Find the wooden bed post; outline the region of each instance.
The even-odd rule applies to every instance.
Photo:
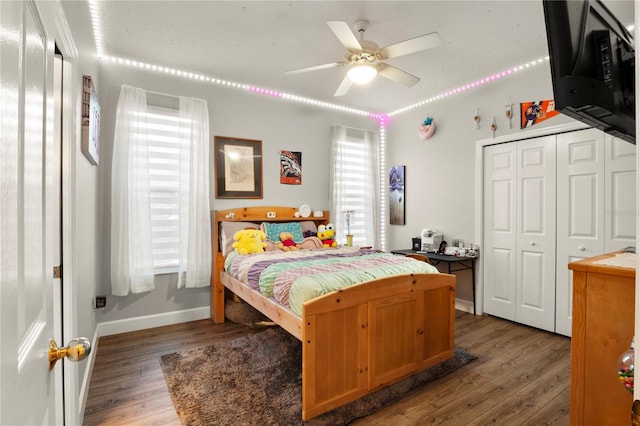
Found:
[[[210,300],[210,318],[217,324],[225,322],[224,307],[225,292],[224,287],[220,280],[220,273],[224,265],[224,259],[220,253],[219,244],[219,221],[216,215],[216,211],[211,211],[212,229],[212,264],[211,277]]]
[[[215,256],[219,258],[215,261],[212,273],[211,296],[211,317],[217,325],[225,321],[225,288],[220,279],[220,273],[222,269],[221,264],[223,265],[224,259],[221,259],[221,255],[219,253]]]

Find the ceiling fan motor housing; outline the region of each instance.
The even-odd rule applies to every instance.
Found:
[[[379,52],[378,44],[371,41],[365,40],[361,40],[360,42],[362,49],[361,51],[348,51],[346,55],[346,59],[352,64],[370,64],[382,58]]]

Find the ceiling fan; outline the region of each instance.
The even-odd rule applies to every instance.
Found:
[[[329,27],[347,50],[345,56],[346,60],[286,71],[285,74],[294,74],[336,67],[349,66],[349,70],[333,96],[342,96],[346,94],[354,82],[358,84],[364,84],[370,81],[377,75],[410,87],[419,82],[421,78],[381,61],[440,46],[442,42],[440,36],[436,31],[381,48],[376,43],[364,39],[364,33],[371,24],[366,20],[359,20],[354,23],[354,28],[360,35],[360,41],[354,34],[347,23],[343,21],[326,21]]]

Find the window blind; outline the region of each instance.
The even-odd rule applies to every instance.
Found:
[[[339,143],[335,172],[335,178],[341,187],[340,198],[337,203],[339,210],[334,213],[338,217],[334,219],[339,225],[337,230],[339,241],[346,240],[347,229],[346,218],[346,211],[352,211],[349,230],[353,236],[353,244],[363,246],[374,245],[375,241],[370,231],[374,216],[371,208],[375,187],[372,181],[372,164],[374,164],[372,143],[367,139],[364,131],[357,129],[347,129],[345,136]]]
[[[176,272],[179,263],[180,217],[179,193],[180,189],[180,159],[181,149],[179,135],[179,118],[177,110],[158,106],[148,105],[146,117],[149,158],[150,211],[151,215],[152,241],[152,249],[154,269],[156,273],[169,272]]]

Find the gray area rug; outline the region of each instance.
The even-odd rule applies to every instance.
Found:
[[[260,332],[181,353],[173,353],[162,356],[160,362],[172,400],[183,425],[343,425],[367,415],[408,395],[422,386],[456,370],[476,357],[456,348],[454,357],[447,361],[344,406],[305,422],[301,421],[301,368],[302,344],[279,327],[273,327]]]

